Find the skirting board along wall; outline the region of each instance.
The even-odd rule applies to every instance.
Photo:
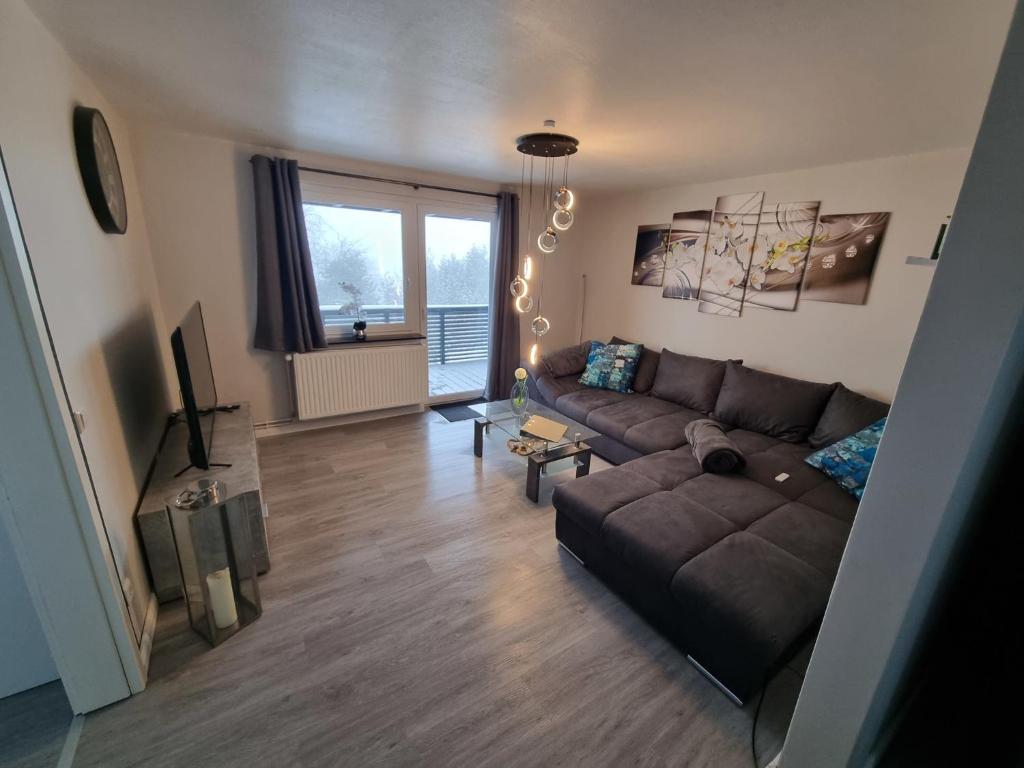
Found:
[[[888,400],[893,396],[934,272],[905,264],[906,255],[928,253],[940,225],[954,206],[969,155],[968,148],[942,151],[627,194],[586,197],[586,214],[578,216],[571,260],[549,262],[549,268],[564,272],[555,280],[577,286],[580,273],[588,277],[582,336],[606,340],[614,334],[652,346],[708,357],[744,359],[748,365],[819,382],[841,380],[853,389]],[[662,288],[630,285],[637,225],[671,220],[673,212],[711,207],[718,195],[763,189],[769,201],[822,200],[821,214],[891,210],[892,215],[865,306],[801,301],[794,313],[748,306],[739,318],[720,317],[697,312],[697,302],[662,298]]]

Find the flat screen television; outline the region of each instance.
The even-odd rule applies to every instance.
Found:
[[[191,465],[201,469],[209,469],[215,418],[217,409],[217,396],[200,304],[198,300],[189,310],[171,337],[171,345],[180,388],[183,410],[189,433],[188,452]]]

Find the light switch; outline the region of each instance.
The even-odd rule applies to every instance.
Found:
[[[73,421],[77,431],[80,434],[84,432],[86,427],[86,421],[84,412],[78,411],[72,411]]]

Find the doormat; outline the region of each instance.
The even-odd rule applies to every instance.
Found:
[[[441,414],[448,422],[454,422],[477,418],[482,415],[468,406],[488,402],[483,398],[477,398],[465,402],[431,406],[431,410]]]

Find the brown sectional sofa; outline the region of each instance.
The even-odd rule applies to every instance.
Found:
[[[634,385],[639,391],[627,394],[587,388],[578,383],[590,342],[552,354],[531,371],[535,393],[554,408],[602,433],[594,450],[619,466],[556,486],[553,497],[558,541],[671,639],[738,704],[759,690],[778,666],[813,633],[822,616],[857,507],[856,499],[802,460],[814,450],[864,428],[886,414],[888,406],[837,385],[806,382],[751,369],[736,361],[723,361],[645,350]],[[732,475],[703,473],[683,435],[687,422],[710,415],[727,425],[729,436],[746,456],[746,468]]]

